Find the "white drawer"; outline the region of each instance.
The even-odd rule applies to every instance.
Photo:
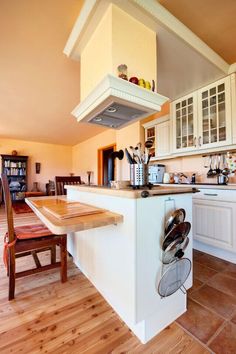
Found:
[[[218,200],[223,201],[236,202],[236,190],[228,190],[210,189],[200,189],[200,192],[193,194],[193,200],[203,199],[204,200]]]

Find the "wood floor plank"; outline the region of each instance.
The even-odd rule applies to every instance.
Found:
[[[0,258],[0,353],[6,354],[10,353],[33,354],[45,353],[66,354],[115,354],[134,353],[148,354],[152,353],[171,354],[181,353],[200,354],[207,353],[206,349],[196,340],[184,331],[180,326],[173,324],[163,331],[148,343],[144,345],[137,339],[88,280],[76,267],[70,258],[68,264],[68,282],[61,284],[58,270],[52,270],[16,280],[16,299],[9,303],[7,299],[8,281],[5,269]],[[39,219],[33,214],[24,214],[14,215],[15,226],[39,223]],[[3,239],[7,226],[6,219],[2,208],[0,208],[0,251],[3,246]],[[17,259],[17,270],[24,270],[34,264],[31,256]],[[42,264],[48,261],[50,254],[46,251],[39,255]]]

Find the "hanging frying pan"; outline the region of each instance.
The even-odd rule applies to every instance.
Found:
[[[180,223],[184,222],[186,214],[185,210],[181,208],[174,211],[168,219],[165,226],[165,234],[167,235],[174,226]]]
[[[188,222],[182,222],[179,224],[174,226],[166,236],[163,242],[162,248],[164,252],[168,246],[174,241],[178,238],[181,238],[182,238],[182,241],[179,239],[179,242],[182,243],[189,233],[191,228],[191,224]]]
[[[164,264],[169,264],[183,257],[184,256],[184,252],[187,247],[189,243],[189,239],[190,238],[186,237],[183,242],[180,242],[179,238],[178,238],[169,245],[163,253],[162,258],[163,265]]]
[[[169,266],[168,267],[167,269],[163,274],[158,284],[156,284],[156,288],[158,292],[161,297],[165,297],[169,296],[173,294],[179,289],[180,289],[185,293],[187,292],[182,290],[182,286],[183,287],[185,291],[184,284],[188,277],[190,273],[191,269],[191,262],[190,260],[186,258],[181,258],[183,259],[178,260]]]

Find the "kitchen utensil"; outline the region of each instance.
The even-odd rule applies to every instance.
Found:
[[[175,210],[168,219],[165,226],[165,234],[167,235],[174,226],[183,222],[184,222],[186,214],[185,210],[182,208]]]
[[[218,175],[217,178],[217,183],[221,185],[225,185],[227,184],[229,179],[228,176],[222,173]]]
[[[163,242],[162,247],[163,251],[165,251],[170,244],[175,240],[177,240],[177,238],[182,237],[183,240],[182,241],[187,237],[189,233],[191,228],[191,224],[188,222],[182,222],[182,223],[175,225],[165,237]],[[180,239],[179,241],[181,241]]]
[[[134,163],[139,163],[137,164],[141,163],[141,162],[138,155],[137,154],[135,148],[132,146],[130,146],[130,150],[132,151],[132,157],[134,161]]]
[[[134,162],[134,161],[127,149],[126,147],[125,149],[125,153],[129,164],[133,164]]]
[[[182,292],[186,294],[186,290],[184,286],[184,284],[188,277],[190,273],[191,269],[191,261],[187,258],[183,258],[181,259],[176,261],[169,266],[168,266],[166,271],[163,274],[160,281],[156,284],[156,288],[158,292],[161,297],[165,297],[169,296],[173,294],[180,288]]]
[[[146,164],[148,164],[150,160],[150,159],[152,156],[152,154],[149,154],[147,160]]]
[[[210,164],[210,157],[209,156],[205,156],[204,161],[204,168],[208,168]]]
[[[214,154],[212,158],[213,164],[212,175],[213,177],[217,175],[217,156],[215,155]]]
[[[172,242],[163,253],[163,255],[162,260],[163,264],[169,264],[183,257],[185,249],[186,249],[189,243],[189,238],[187,237],[184,239],[185,240],[181,242],[180,243],[178,239]]]
[[[216,156],[217,162],[218,162],[217,165],[216,169],[216,173],[219,174],[222,172],[220,168],[221,160],[221,155],[220,154]]]
[[[207,177],[212,177],[213,173],[212,164],[212,156],[210,155],[209,159],[210,167],[207,173]]]

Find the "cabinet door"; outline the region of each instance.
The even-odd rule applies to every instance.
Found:
[[[234,216],[236,212],[236,205],[235,203],[207,200],[193,200],[193,235],[194,239],[206,244],[230,251],[236,251],[236,242],[234,234],[236,224],[234,220]]]
[[[170,121],[166,121],[156,125],[156,156],[159,157],[170,155]]]
[[[210,147],[217,147],[230,144],[232,143],[231,120],[231,101],[230,76],[218,81],[217,82],[199,90],[198,91],[198,104],[199,126],[198,144],[200,148],[204,149]]]
[[[173,148],[174,152],[179,152],[195,150],[196,146],[197,119],[197,93],[192,93],[178,100],[172,102],[171,107],[171,112],[173,128],[173,140],[174,144]]]

